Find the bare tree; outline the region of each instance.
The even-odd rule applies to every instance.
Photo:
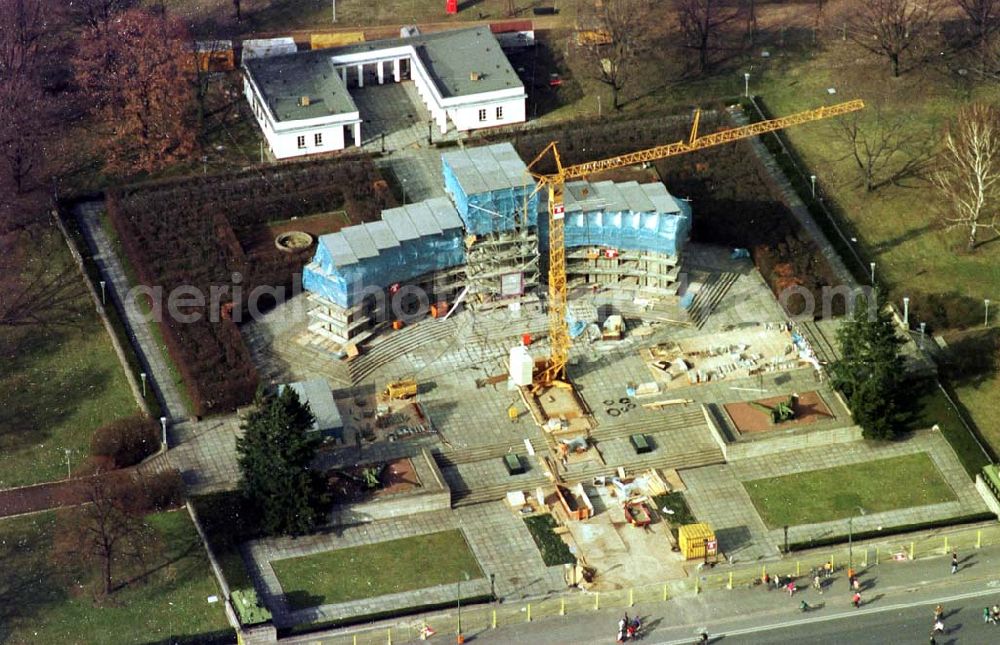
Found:
[[[919,173],[926,156],[919,152],[914,145],[919,138],[919,134],[911,129],[913,124],[901,117],[887,115],[878,103],[863,112],[856,112],[836,118],[831,125],[834,134],[845,153],[839,160],[851,159],[859,172],[866,191],[871,192],[885,184]],[[901,164],[896,160],[903,158]]]
[[[991,37],[995,34],[1000,26],[1000,0],[955,0],[958,5],[968,18],[975,40],[976,46],[980,53],[981,62],[985,63],[988,56]]]
[[[758,28],[756,9],[756,0],[744,0],[746,7],[746,32],[748,41],[751,47],[754,46]]]
[[[855,43],[868,51],[887,58],[890,62],[893,76],[899,78],[901,71],[901,57],[910,50],[923,45],[926,39],[936,26],[936,20],[942,5],[942,0],[867,0],[858,3],[849,23],[849,35]]]
[[[730,8],[725,6],[721,0],[680,0],[676,6],[678,22],[687,48],[698,50],[699,73],[703,73],[709,68],[709,54],[716,42],[722,29],[739,16],[739,8]]]
[[[646,0],[604,0],[600,7],[595,8],[593,33],[600,35],[584,44],[585,50],[595,67],[597,80],[610,87],[613,107],[617,110],[621,108],[621,94],[631,80],[638,57],[649,47],[650,1]]]
[[[1000,111],[994,106],[980,103],[964,107],[946,134],[938,168],[930,177],[948,200],[941,217],[949,229],[965,229],[968,234],[968,248],[973,251],[979,243],[979,235],[984,229],[1000,235],[1000,222],[997,209],[1000,204],[1000,128]]]
[[[241,0],[232,0],[232,4],[233,4],[236,21],[239,23],[242,19],[241,10]]]
[[[108,596],[121,586],[128,574],[120,573],[120,567],[144,562],[152,546],[156,534],[145,519],[141,507],[143,502],[137,488],[131,485],[128,475],[118,476],[106,474],[92,477],[88,482],[87,503],[63,513],[58,525],[58,533],[55,544],[57,556],[67,561],[83,564],[96,564],[100,567],[103,593]]]

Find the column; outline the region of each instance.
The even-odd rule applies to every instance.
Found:
[[[364,64],[357,64],[358,76],[358,87],[363,89],[364,85]]]
[[[379,85],[384,84],[384,61],[377,61],[377,71],[378,83]]]
[[[437,122],[440,130],[440,134],[446,134],[448,130],[447,112],[442,109],[438,114]]]
[[[344,67],[340,67],[339,70],[342,80],[346,87],[347,81],[347,68],[345,65]]]
[[[357,148],[361,146],[361,124],[362,123],[358,122],[354,124],[354,144]]]
[[[393,71],[394,81],[398,83],[401,81],[400,59],[393,59]]]

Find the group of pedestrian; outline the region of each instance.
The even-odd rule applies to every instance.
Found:
[[[617,642],[622,643],[628,640],[637,640],[639,636],[639,631],[641,627],[641,620],[639,616],[630,618],[626,612],[623,617],[619,620],[618,629],[618,635]]]
[[[983,610],[983,617],[984,623],[995,624],[1000,624],[1000,605],[995,604],[991,607],[985,607]]]

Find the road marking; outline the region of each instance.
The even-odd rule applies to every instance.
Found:
[[[813,615],[799,619],[765,625],[708,633],[712,638],[729,637],[752,634],[767,631],[784,629],[823,622],[827,622],[857,616],[883,613],[911,608],[924,605],[949,603],[989,595],[993,595],[997,593],[994,587],[982,590],[922,601],[881,606],[842,612],[836,614],[822,615]],[[692,637],[668,641],[660,641],[654,645],[689,645],[692,641]],[[992,587],[1000,586],[1000,581],[992,581],[986,585]]]

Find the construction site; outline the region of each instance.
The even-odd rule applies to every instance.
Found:
[[[417,518],[439,528],[459,526],[483,570],[494,573],[497,598],[529,597],[575,586],[596,591],[690,576],[692,564],[711,565],[721,557],[753,560],[777,555],[780,534],[759,519],[736,471],[797,451],[806,464],[828,455],[831,446],[860,441],[861,435],[838,393],[825,381],[822,366],[836,359],[831,328],[823,322],[793,322],[745,253],[688,241],[699,213],[661,183],[590,181],[589,176],[862,108],[858,101],[701,136],[695,124],[688,140],[633,154],[564,168],[554,143],[528,164],[507,143],[440,153],[440,180],[447,194],[383,211],[381,220],[320,236],[303,281],[307,292],[242,328],[262,378],[272,384],[323,378],[329,385],[344,423],[343,438],[326,443],[320,460],[326,472],[413,460],[420,486],[398,492],[407,503],[377,508],[342,503],[331,518],[347,536],[369,523],[389,535],[411,535]],[[573,558],[542,562],[539,537],[523,519],[551,515],[555,539],[565,544]],[[269,570],[269,549],[256,563],[266,596],[280,596],[280,586]],[[356,608],[332,605],[321,608],[322,619],[348,618]],[[950,512],[978,503],[966,484]],[[669,508],[671,496],[683,492],[684,513]],[[555,172],[538,172],[539,160],[550,154]],[[326,537],[326,549],[343,548],[343,538]],[[288,314],[295,307],[308,312],[304,318]],[[928,450],[916,441],[906,450]]]

